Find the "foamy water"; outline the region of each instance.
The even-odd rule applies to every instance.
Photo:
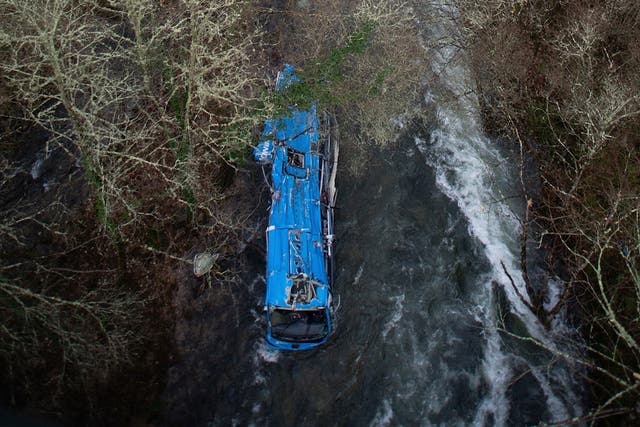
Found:
[[[524,201],[506,197],[519,194],[517,163],[493,141],[484,135],[463,54],[443,41],[455,31],[445,20],[430,20],[423,45],[438,38],[438,48],[432,51],[432,82],[424,96],[424,105],[436,118],[422,129],[405,126],[395,146],[372,153],[367,173],[355,180],[342,170],[338,176],[339,197],[336,215],[337,265],[334,299],[340,307],[329,342],[322,349],[305,352],[278,352],[265,347],[264,338],[266,323],[261,309],[265,281],[256,279],[248,285],[256,299],[248,317],[253,321],[250,331],[237,331],[248,336],[246,348],[226,367],[243,369],[233,388],[240,403],[233,408],[223,396],[213,398],[210,425],[325,425],[380,426],[402,425],[445,426],[525,425],[561,420],[581,413],[580,396],[573,365],[546,352],[506,338],[500,331],[506,309],[521,332],[539,340],[548,348],[568,353],[556,336],[573,333],[561,317],[546,332],[512,289],[500,263],[504,264],[525,295],[519,267],[519,215]],[[561,282],[553,282],[551,300],[556,299]]]
[[[521,229],[513,207],[504,202],[504,194],[518,194],[517,164],[505,158],[494,142],[484,136],[480,125],[477,99],[471,90],[474,86],[464,62],[464,53],[453,46],[442,45],[433,51],[432,71],[438,76],[439,87],[432,87],[424,97],[425,103],[436,111],[437,123],[428,143],[420,137],[415,137],[416,145],[436,174],[436,182],[439,189],[455,202],[467,220],[469,233],[482,243],[483,251],[492,268],[489,276],[477,283],[482,289],[477,293],[478,303],[484,308],[478,311],[478,319],[482,322],[486,336],[482,366],[484,375],[492,391],[483,399],[473,423],[481,426],[491,419],[500,426],[507,423],[509,403],[506,397],[506,391],[513,378],[512,366],[517,362],[526,364],[542,389],[546,400],[546,404],[554,420],[562,420],[582,411],[572,388],[577,385],[570,378],[572,371],[555,370],[554,384],[550,383],[549,373],[544,374],[541,366],[505,351],[497,329],[502,326],[496,312],[491,289],[494,282],[499,283],[509,299],[511,310],[525,323],[529,334],[547,347],[555,349],[554,332],[566,332],[566,324],[554,322],[555,331],[545,332],[534,315],[529,311],[509,284],[509,279],[503,271],[502,261],[522,293],[526,295],[519,265],[518,241]],[[438,38],[456,31],[445,21],[431,28],[431,37]],[[550,285],[552,301],[559,293],[560,281],[552,281]],[[515,206],[516,211],[522,212],[522,206]]]

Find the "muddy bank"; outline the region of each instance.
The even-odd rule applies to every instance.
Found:
[[[239,212],[249,207],[253,212],[246,220],[247,233],[235,242],[237,249],[234,259],[225,262],[224,268],[234,271],[238,279],[230,282],[223,282],[194,277],[192,266],[184,264],[177,269],[171,304],[174,317],[172,347],[169,352],[169,360],[166,383],[162,396],[163,413],[156,421],[161,425],[196,425],[218,413],[233,410],[239,391],[234,388],[234,384],[240,384],[244,369],[240,366],[229,367],[236,355],[249,352],[260,331],[255,326],[257,313],[261,313],[264,284],[261,279],[265,268],[263,231],[266,223],[269,196],[268,189],[264,184],[261,171],[256,167],[250,167],[236,175],[230,191],[231,195],[225,207]],[[184,257],[190,260],[196,253],[207,250],[206,242],[198,241]],[[223,397],[218,408],[211,405],[211,392]]]

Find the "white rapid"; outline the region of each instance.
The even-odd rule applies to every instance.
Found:
[[[580,388],[573,376],[578,368],[565,358],[560,369],[545,368],[540,360],[530,360],[506,348],[498,330],[504,327],[503,318],[498,313],[493,287],[497,284],[507,296],[510,311],[526,326],[522,337],[532,337],[551,353],[570,354],[570,350],[557,343],[553,338],[575,333],[560,320],[553,322],[552,330],[546,331],[515,292],[501,264],[503,262],[522,294],[526,295],[519,264],[519,250],[520,224],[517,218],[522,215],[524,203],[519,180],[519,160],[510,153],[485,136],[481,125],[476,90],[465,61],[465,53],[453,43],[457,29],[454,25],[455,9],[449,4],[434,2],[427,13],[432,19],[427,34],[426,44],[432,59],[431,87],[424,97],[426,105],[435,111],[435,122],[428,140],[415,136],[416,145],[435,172],[437,187],[458,206],[467,221],[469,234],[481,243],[483,254],[491,265],[488,274],[477,279],[477,318],[482,324],[486,339],[483,347],[482,372],[490,387],[490,391],[481,401],[472,424],[483,425],[490,423],[508,425],[509,403],[506,392],[515,379],[514,365],[524,364],[534,376],[542,390],[552,421],[565,420],[582,412],[579,398],[575,392]],[[558,294],[559,281],[550,281],[551,294]]]
[[[347,172],[348,140],[341,147],[341,164],[337,179],[339,191],[336,215],[336,278],[333,297],[341,302],[335,331],[324,347],[308,352],[275,352],[264,347],[265,320],[261,309],[264,299],[264,265],[257,259],[245,285],[229,290],[228,307],[201,308],[184,327],[194,346],[184,353],[180,374],[175,374],[174,386],[180,393],[173,401],[168,425],[221,426],[233,425],[280,426],[306,425],[357,426],[522,426],[563,420],[581,414],[580,370],[559,354],[571,354],[561,339],[573,333],[560,318],[547,332],[516,296],[500,264],[502,260],[519,287],[523,287],[519,265],[519,225],[517,217],[523,206],[522,198],[508,198],[519,194],[518,163],[508,149],[483,135],[477,102],[463,55],[448,42],[457,31],[451,24],[452,10],[433,2],[417,2],[416,14],[425,20],[424,44],[433,58],[424,99],[425,118],[421,124],[407,124],[397,141],[385,148],[372,148],[362,175],[355,178]],[[227,313],[238,313],[235,324],[230,318],[224,331],[209,327],[211,316]],[[539,341],[541,346],[510,337],[503,330]]]

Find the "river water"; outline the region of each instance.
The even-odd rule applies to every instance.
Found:
[[[265,323],[260,309],[265,283],[258,276],[249,286],[248,321],[240,322],[242,343],[227,353],[225,364],[203,368],[214,385],[201,381],[201,390],[192,394],[199,410],[181,412],[191,425],[341,425],[350,426],[419,425],[527,425],[570,418],[583,412],[579,368],[535,346],[508,337],[498,329],[504,327],[521,335],[535,337],[554,350],[571,351],[550,337],[571,334],[561,317],[547,334],[515,295],[500,265],[501,259],[520,287],[518,259],[519,226],[514,214],[522,211],[522,198],[509,198],[519,193],[518,160],[510,151],[483,135],[475,96],[466,94],[472,86],[464,62],[447,42],[433,51],[432,73],[424,100],[427,121],[403,128],[396,142],[373,153],[362,176],[356,179],[343,169],[338,176],[337,245],[337,272],[334,294],[339,303],[335,330],[328,344],[316,351],[287,353],[268,350],[263,341]],[[426,42],[443,36],[450,28],[434,25],[426,32]],[[215,370],[226,372],[227,382],[213,380]],[[181,424],[178,412],[173,414],[174,423]]]

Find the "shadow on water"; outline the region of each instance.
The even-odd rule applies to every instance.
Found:
[[[17,413],[13,408],[0,407],[0,425],[4,427],[62,427],[62,424],[54,421],[30,415],[25,415]]]
[[[425,161],[424,150],[413,137],[417,131],[427,141],[427,129],[414,129],[389,147],[374,150],[361,177],[348,175],[344,160],[341,164],[337,215],[337,271],[334,294],[341,304],[336,317],[336,329],[326,346],[307,352],[278,352],[267,349],[264,343],[265,321],[261,310],[264,296],[263,264],[256,253],[245,286],[227,289],[211,289],[194,301],[189,291],[176,294],[182,306],[190,312],[177,330],[183,345],[181,359],[173,368],[167,394],[169,401],[167,425],[265,425],[451,425],[534,424],[552,417],[546,403],[549,383],[542,373],[549,355],[491,332],[494,317],[507,318],[507,327],[526,333],[527,325],[511,312],[511,306],[501,287],[491,287],[493,270],[486,256],[485,246],[470,234],[469,222],[456,203],[437,188],[435,170]],[[350,150],[345,146],[340,155],[346,160]]]
[[[243,402],[230,419],[217,414],[213,419],[215,425],[255,423],[259,425],[361,425],[393,423],[412,424],[419,422],[470,422],[486,387],[479,371],[482,359],[483,335],[481,323],[474,317],[477,302],[476,287],[478,278],[489,270],[477,242],[468,235],[466,223],[455,204],[437,189],[433,172],[427,165],[410,137],[405,137],[389,148],[379,150],[372,155],[364,174],[356,179],[342,171],[339,177],[340,189],[337,217],[338,269],[334,291],[340,299],[336,330],[328,344],[321,349],[303,353],[278,353],[267,350],[259,343],[240,392]],[[249,366],[248,360],[238,366]]]

